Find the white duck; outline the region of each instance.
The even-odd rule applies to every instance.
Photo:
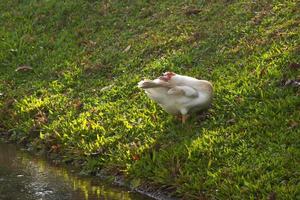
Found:
[[[138,87],[144,89],[149,98],[155,101],[167,112],[174,115],[181,115],[182,123],[185,123],[188,117],[188,113],[202,110],[208,108],[212,100],[213,93],[213,89],[212,84],[208,81],[204,80],[200,80],[187,76],[179,75],[172,72],[165,72],[162,76],[154,80],[143,80],[138,83]]]

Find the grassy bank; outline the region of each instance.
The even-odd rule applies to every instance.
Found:
[[[294,199],[300,196],[300,175],[299,88],[296,81],[299,77],[300,51],[300,4],[296,0],[250,1],[157,1],[87,1],[81,0],[17,1],[1,0],[0,5],[0,131],[8,133],[10,139],[34,149],[57,155],[65,162],[73,163],[92,173],[101,170],[112,175],[124,175],[134,187],[145,184],[163,188],[174,195],[187,199],[249,199],[275,199]],[[171,71],[212,81],[215,88],[214,102],[205,120],[195,116],[185,125],[181,125],[148,98],[135,85],[144,77],[153,78],[165,71]],[[14,70],[23,65],[30,66],[33,70]]]

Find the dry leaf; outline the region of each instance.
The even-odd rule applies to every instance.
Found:
[[[138,155],[132,155],[132,160],[136,161],[139,160],[140,160],[140,156]]]
[[[293,120],[292,119],[289,123],[290,128],[295,128],[299,126],[299,122]]]
[[[21,66],[19,67],[14,71],[19,72],[20,71],[21,72],[25,72],[33,70],[33,68],[29,66],[23,65],[25,66]]]
[[[289,68],[295,70],[299,69],[300,68],[300,64],[296,63],[291,63],[290,65],[289,63]]]
[[[264,67],[260,72],[259,76],[262,77],[262,76],[266,75],[267,71],[266,67],[265,69]]]
[[[100,89],[100,92],[103,92],[107,90],[109,90],[115,85],[111,84],[113,85],[106,86]]]
[[[135,142],[131,142],[129,145],[131,150],[137,149],[138,147],[136,143]]]
[[[230,119],[226,122],[229,124],[233,124],[237,121],[236,120],[232,118],[233,119]]]
[[[268,199],[271,200],[276,200],[276,193],[275,192],[271,192],[269,195]]]
[[[132,45],[128,45],[123,51],[124,52],[128,52],[130,50],[131,46]]]
[[[40,111],[34,116],[36,117],[34,117],[37,124],[40,125],[44,124],[48,122],[48,118],[46,114],[47,113],[45,113],[41,111]]]
[[[243,97],[239,96],[238,95],[235,99],[238,103],[242,103],[244,101]]]
[[[50,150],[49,151],[51,152],[58,153],[58,152],[60,149],[61,145],[59,144],[56,144],[52,145]]]
[[[189,37],[188,41],[191,42],[195,42],[199,40],[200,40],[201,36],[202,35],[198,32],[197,32],[193,34]]]
[[[193,37],[195,40],[199,40],[201,38],[201,34],[199,32],[195,32],[193,35]]]
[[[90,40],[89,39],[89,44],[92,46],[96,46],[97,44],[97,42]]]
[[[185,11],[185,15],[190,16],[191,15],[195,15],[201,12],[201,9],[193,8],[187,8]]]
[[[75,99],[77,100],[74,100],[73,105],[75,109],[79,110],[83,108],[84,107],[84,103],[82,103],[79,99]]]

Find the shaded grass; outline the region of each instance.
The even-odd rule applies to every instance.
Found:
[[[46,2],[36,1],[1,1],[0,6],[1,10],[0,45],[0,92],[4,94],[0,98],[0,127],[2,131],[8,131],[11,139],[35,149],[42,149],[46,152],[60,154],[65,162],[72,162],[92,173],[102,170],[112,175],[123,175],[136,187],[147,184],[158,187],[162,186],[172,194],[186,199],[209,198],[215,199],[267,198],[275,194],[280,199],[296,199],[299,195],[299,87],[284,86],[285,81],[299,79],[299,70],[290,67],[292,63],[299,63],[300,21],[298,1],[201,1],[197,2],[163,1],[155,3],[144,1],[50,1]],[[144,77],[153,78],[167,70],[213,81],[215,89],[214,103],[206,120],[193,119],[186,125],[180,125],[145,96],[135,85]],[[30,65],[35,70],[24,73],[14,71],[21,65]],[[130,50],[125,50],[130,44]]]

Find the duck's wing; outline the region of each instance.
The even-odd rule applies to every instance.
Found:
[[[199,92],[203,92],[211,94],[213,93],[213,88],[212,84],[208,81],[204,80],[198,80],[196,81],[190,86]]]
[[[189,97],[195,98],[198,97],[198,91],[195,89],[191,87],[187,86],[175,86],[168,90],[168,94],[171,95],[179,95]]]
[[[163,81],[161,81],[157,79],[155,80],[145,80],[141,81],[138,83],[138,87],[143,89],[154,88],[161,87],[170,88],[172,87],[170,83]]]

